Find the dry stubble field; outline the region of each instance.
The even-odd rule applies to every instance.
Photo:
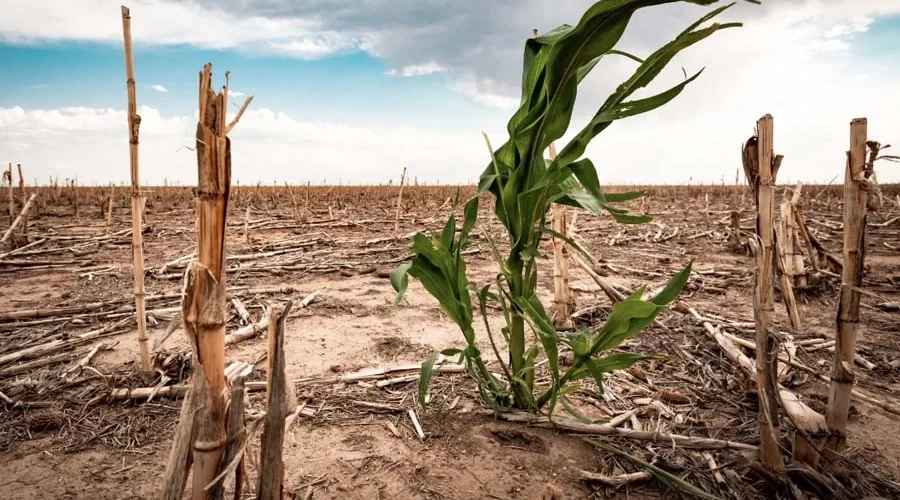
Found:
[[[583,479],[580,470],[611,475],[636,471],[630,464],[601,453],[574,434],[494,420],[476,401],[474,386],[464,374],[447,373],[434,376],[429,410],[418,412],[427,439],[418,439],[406,411],[415,407],[416,384],[406,372],[346,384],[340,377],[361,369],[418,364],[436,349],[463,345],[461,335],[414,280],[404,302],[396,306],[387,273],[409,257],[405,237],[393,237],[397,187],[239,187],[232,190],[227,247],[229,292],[248,308],[250,323],[261,317],[266,303],[295,299],[286,329],[287,371],[295,383],[300,410],[285,439],[286,490],[302,498],[312,488],[315,498],[537,499],[549,483],[569,497],[657,498],[664,493],[653,479],[615,488]],[[117,190],[111,227],[106,223],[107,188],[39,188],[37,211],[15,245],[33,244],[0,260],[0,390],[8,398],[0,412],[0,496],[7,499],[56,498],[155,498],[175,427],[180,400],[161,393],[150,399],[115,399],[112,390],[175,384],[187,379],[187,344],[180,329],[159,346],[169,324],[178,319],[182,272],[196,246],[192,190],[169,187],[149,190],[145,222],[146,286],[156,373],[142,376],[136,366],[138,348],[133,318],[130,220],[125,189]],[[658,286],[693,259],[695,270],[678,305],[622,349],[662,356],[610,377],[603,394],[589,381],[574,399],[579,409],[592,418],[607,418],[635,408],[642,409],[622,427],[751,443],[757,440],[756,403],[744,377],[686,308],[693,308],[718,329],[752,341],[753,259],[728,245],[729,210],[741,209],[744,229],[752,230],[752,201],[744,186],[657,187],[651,196],[628,206],[655,215],[654,223],[628,227],[580,212],[574,224],[581,242],[600,260],[597,270],[622,291]],[[858,388],[877,399],[896,403],[900,398],[899,313],[891,308],[900,298],[900,208],[886,201],[869,219],[859,352],[875,367],[859,369]],[[850,451],[836,476],[873,494],[891,496],[888,480],[900,481],[900,449],[896,416],[866,403],[855,402],[851,417]],[[724,498],[753,498],[759,485],[755,476],[743,474],[739,452],[674,448],[671,443],[604,438]],[[805,186],[800,207],[811,230],[833,255],[841,256],[841,187]],[[442,227],[455,187],[406,187],[398,234]],[[838,282],[826,275],[818,286],[798,295],[803,324],[794,341],[833,338]],[[611,303],[583,270],[572,266],[578,325],[598,324]],[[814,374],[794,369],[786,382],[813,408],[824,412],[829,387]],[[266,341],[263,334],[227,347],[226,359],[257,363],[251,380],[265,380]],[[494,266],[485,242],[477,237],[469,255],[470,280],[481,287],[493,278]],[[818,342],[798,342],[797,360],[820,374],[828,374],[832,354]],[[545,257],[540,275],[543,296],[550,300],[553,264]],[[478,224],[499,237],[499,226],[492,225],[488,200],[483,200]],[[246,325],[233,303],[229,303],[229,334]],[[778,301],[775,320],[785,332],[788,318]],[[263,411],[263,393],[251,393],[250,408]],[[898,186],[883,186],[885,196],[895,199]],[[718,476],[710,471],[709,457],[722,468]],[[305,308],[296,304],[318,291]],[[491,352],[482,334],[482,353]]]

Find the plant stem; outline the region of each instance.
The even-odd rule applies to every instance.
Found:
[[[857,118],[851,121],[850,147],[846,161],[844,192],[844,228],[842,282],[838,310],[836,338],[837,342],[833,359],[829,400],[826,417],[830,434],[825,444],[825,457],[836,458],[846,445],[847,433],[846,429],[851,400],[852,387],[855,381],[855,371],[853,367],[860,317],[860,294],[858,290],[862,285],[865,254],[865,232],[868,194],[865,186],[868,176],[866,161],[867,118]]]
[[[524,387],[514,381],[510,381],[514,397],[514,406],[518,409],[528,409],[530,397],[532,393],[534,373],[533,366],[526,366],[525,351],[525,326],[521,310],[510,315],[509,330],[509,345],[510,367],[513,377],[518,377],[526,383]],[[523,297],[523,264],[517,248],[513,247],[506,263],[510,273],[510,293],[512,298]],[[517,308],[516,304],[511,304],[513,308]]]

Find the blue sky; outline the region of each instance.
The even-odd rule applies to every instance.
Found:
[[[323,117],[347,123],[363,123],[375,115],[381,124],[415,123],[436,125],[442,122],[454,124],[469,123],[478,118],[504,119],[506,115],[493,108],[481,105],[448,88],[441,73],[414,78],[400,78],[387,76],[389,69],[382,60],[358,51],[317,60],[302,60],[276,55],[255,55],[233,50],[198,49],[185,45],[160,47],[142,45],[135,48],[136,79],[138,83],[139,103],[158,109],[166,114],[188,114],[197,106],[197,73],[203,61],[213,62],[217,84],[223,84],[225,68],[231,71],[231,88],[241,93],[254,95],[254,107],[274,108],[294,116]],[[111,44],[85,42],[0,45],[0,60],[7,61],[0,69],[0,106],[52,109],[70,106],[108,107],[121,108],[127,103],[125,91],[122,48]],[[151,90],[152,85],[163,85],[167,92]]]
[[[268,0],[264,2],[137,0],[131,2],[138,100],[142,117],[141,158],[143,183],[195,182],[193,156],[181,146],[192,146],[198,72],[205,62],[213,62],[216,83],[230,70],[234,111],[247,94],[256,97],[233,135],[235,178],[244,183],[313,181],[375,183],[396,179],[404,166],[423,182],[474,182],[488,158],[480,132],[488,132],[496,146],[505,140],[505,124],[518,100],[522,44],[533,26],[545,31],[563,22],[575,23],[592,1],[579,0],[548,7],[547,2],[502,0],[484,5],[476,0],[434,1],[424,8],[413,0]],[[745,27],[722,32],[680,56],[661,76],[657,88],[678,83],[682,71],[706,70],[675,102],[655,113],[618,122],[596,140],[587,153],[599,167],[605,183],[733,182],[740,147],[759,115],[773,113],[776,124],[776,150],[786,155],[780,181],[826,182],[842,172],[850,119],[867,116],[871,138],[900,145],[900,67],[900,3],[886,0],[812,0],[789,2],[769,0],[762,7],[740,4],[720,16],[723,21],[744,21]],[[118,4],[104,0],[0,0],[6,19],[0,28],[0,162],[22,163],[32,179],[78,177],[81,183],[125,182],[128,178],[125,77]],[[708,10],[692,4],[647,9],[635,16],[621,46],[645,55]],[[589,116],[606,95],[633,67],[618,59],[596,69],[580,93],[573,130]],[[878,170],[880,181],[900,181],[899,168],[887,163]]]

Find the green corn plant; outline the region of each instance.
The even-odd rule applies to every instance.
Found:
[[[480,178],[477,195],[464,204],[462,227],[457,232],[456,203],[440,236],[414,235],[410,246],[415,258],[394,270],[390,279],[400,301],[408,286],[408,275],[420,281],[426,290],[437,299],[443,312],[460,327],[466,342],[465,350],[449,349],[441,354],[461,357],[477,382],[483,399],[500,411],[510,408],[538,411],[548,407],[550,413],[559,400],[573,412],[565,397],[580,379],[592,377],[600,387],[604,373],[629,367],[643,357],[631,353],[607,353],[645,328],[680,293],[690,274],[690,263],[653,297],[645,300],[643,288],[612,307],[606,323],[594,330],[584,330],[571,335],[558,335],[536,293],[538,248],[543,237],[558,237],[578,251],[577,244],[545,227],[547,213],[552,203],[581,207],[597,215],[608,213],[620,223],[635,224],[649,222],[649,217],[629,213],[615,204],[645,195],[645,191],[611,194],[602,193],[596,168],[590,159],[582,157],[590,141],[616,120],[654,110],[675,98],[700,72],[669,89],[649,97],[629,100],[630,95],[652,82],[677,53],[722,29],[741,25],[736,23],[702,25],[733,4],[710,11],[644,60],[614,48],[635,12],[640,8],[679,1],[707,5],[716,0],[602,0],[590,7],[576,26],[563,25],[539,37],[528,39],[525,46],[521,105],[508,122],[509,140],[495,150],[484,136],[492,158]],[[569,128],[579,83],[595,68],[604,56],[623,55],[637,62],[635,73],[617,87],[590,120],[551,161],[543,156],[549,145],[563,136]],[[483,235],[500,267],[494,282],[478,290],[468,282],[463,254],[478,214],[478,194],[491,193],[495,199],[494,214],[508,234],[509,250],[504,257],[487,231]],[[489,372],[476,341],[472,296],[476,296],[478,308],[501,374]],[[505,323],[500,333],[508,348],[508,358],[504,360],[487,319],[487,306],[498,303]],[[550,386],[535,387],[535,360],[542,355],[546,358]],[[418,399],[423,404],[435,357],[423,363]],[[562,343],[568,345],[574,353],[573,364],[561,373],[557,354]],[[529,348],[526,338],[526,324],[536,341]]]

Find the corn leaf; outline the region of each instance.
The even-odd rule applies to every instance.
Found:
[[[426,399],[429,383],[433,373],[434,365],[438,354],[435,354],[422,363],[418,385],[418,393],[417,391],[419,405],[424,409],[426,406]]]
[[[662,306],[668,305],[675,300],[689,280],[692,270],[692,261],[687,266],[674,276],[670,280],[665,287],[654,296],[650,301],[655,304]]]
[[[614,304],[606,322],[601,328],[594,343],[592,352],[598,352],[614,348],[638,333],[652,321],[660,307],[647,301],[629,299]]]
[[[679,94],[684,87],[700,74],[699,73],[669,90],[655,96],[623,105],[624,100],[636,91],[650,83],[675,56],[682,50],[704,39],[721,29],[740,26],[740,23],[715,24],[703,29],[693,31],[701,24],[711,19],[734,4],[730,4],[712,11],[690,26],[669,43],[659,49],[643,61],[631,77],[620,85],[615,93],[610,96],[594,117],[562,150],[555,161],[561,164],[568,164],[578,159],[584,152],[590,140],[602,131],[618,117],[631,116],[654,109],[666,103]]]
[[[649,192],[641,190],[642,191],[633,191],[621,193],[605,193],[605,197],[608,203],[618,203],[627,201],[645,196]]]
[[[584,366],[573,372],[569,379],[573,381],[582,379],[590,374],[596,379],[599,388],[601,386],[602,374],[629,368],[641,360],[650,359],[648,356],[632,353],[614,353],[602,358],[585,360]]]
[[[410,262],[399,266],[390,273],[390,281],[392,286],[397,293],[394,303],[395,305],[399,303],[406,291],[408,286],[408,272],[412,265]]]

